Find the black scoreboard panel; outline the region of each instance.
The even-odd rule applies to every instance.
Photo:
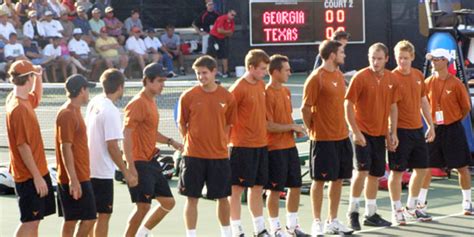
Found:
[[[305,45],[318,44],[324,40],[330,38],[335,31],[339,30],[343,30],[351,34],[351,39],[349,43],[365,43],[365,25],[364,6],[365,0],[250,0],[250,25],[251,29],[250,46],[295,45]]]

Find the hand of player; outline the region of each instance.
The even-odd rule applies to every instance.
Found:
[[[305,131],[305,130],[304,126],[299,125],[297,124],[293,124],[292,129],[294,131],[298,133],[304,133]]]
[[[134,187],[138,185],[138,177],[137,175],[133,175],[130,171],[131,170],[125,170],[124,172],[124,176],[127,183],[129,187]],[[136,170],[135,171],[136,173]]]
[[[35,188],[37,193],[41,198],[46,196],[48,193],[48,188],[46,182],[43,177],[39,176],[41,177],[35,178],[33,179]]]
[[[387,136],[387,149],[392,152],[395,152],[398,146],[399,142],[397,135],[393,134],[389,134],[391,135]]]
[[[353,139],[354,143],[360,146],[364,147],[368,144],[366,144],[366,140],[364,136],[361,132],[357,133],[354,133],[353,135]]]
[[[435,136],[435,129],[434,131],[433,127],[429,126],[425,134],[426,142],[429,143],[433,142],[435,138],[436,134]]]
[[[184,146],[184,145],[173,140],[173,141],[170,145],[176,150],[181,151],[179,152],[183,152]]]
[[[80,183],[77,181],[70,181],[69,188],[69,194],[74,198],[72,199],[77,200],[81,198],[82,196],[82,189]]]

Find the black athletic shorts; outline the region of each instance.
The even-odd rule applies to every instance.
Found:
[[[180,166],[180,175],[178,187],[179,193],[185,196],[197,198],[202,197],[202,190],[205,183],[207,190],[206,197],[212,199],[218,199],[230,196],[231,192],[231,170],[229,158],[221,159],[207,159],[184,156]]]
[[[399,144],[395,152],[389,152],[388,155],[389,166],[390,170],[398,171],[402,172],[409,168],[414,169],[418,168],[422,169],[428,167],[428,148],[425,139],[423,128],[415,129],[409,129],[397,128],[397,135],[399,140]]]
[[[273,150],[268,152],[269,174],[269,181],[265,187],[265,189],[269,189],[275,191],[284,191],[285,187],[293,188],[302,187],[301,164],[299,160],[298,151],[296,147],[291,148],[285,149]]]
[[[29,179],[23,182],[15,183],[15,187],[16,193],[18,197],[18,201],[21,215],[20,220],[22,223],[34,221],[41,220],[46,216],[56,213],[55,197],[49,172],[43,178],[45,179],[48,189],[48,195],[42,198],[37,194],[33,179]]]
[[[131,199],[133,203],[151,203],[152,199],[156,197],[173,197],[172,193],[168,184],[167,179],[163,176],[161,167],[157,159],[154,158],[149,161],[134,161],[135,165],[138,175],[138,185],[134,187],[129,188]]]
[[[64,216],[65,221],[80,220],[92,220],[96,219],[97,213],[94,194],[91,182],[89,181],[85,181],[80,183],[82,191],[82,196],[77,200],[73,199],[69,192],[69,184],[58,184],[58,201],[59,203],[58,208],[58,212],[59,216]]]
[[[268,180],[268,154],[267,147],[254,148],[238,147],[230,147],[230,156],[232,179],[232,185],[239,185],[245,187],[253,187],[254,185],[263,186],[267,184]]]
[[[369,175],[376,177],[382,177],[385,173],[386,157],[385,136],[378,136],[374,137],[363,133],[366,141],[366,146],[364,147],[355,144],[356,156],[356,169],[359,171],[369,171]]]
[[[223,39],[219,39],[212,35],[210,35],[208,41],[208,51],[207,49],[208,54],[219,59],[227,59],[229,55],[229,48],[228,37],[227,37]]]
[[[466,137],[464,129],[460,121],[458,121],[448,125],[438,125],[435,129],[436,136],[434,142],[428,144],[429,152],[429,166],[433,168],[460,168],[469,165],[470,163],[471,156]]]
[[[349,179],[352,177],[353,163],[353,151],[351,142],[349,138],[338,141],[310,141],[310,172],[312,180],[323,181],[335,181],[339,179]]]
[[[94,193],[97,212],[97,213],[101,213],[110,214],[113,212],[113,206],[114,194],[113,179],[107,179],[91,178],[91,181]]]

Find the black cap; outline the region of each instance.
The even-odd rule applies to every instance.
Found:
[[[166,77],[168,76],[168,72],[165,69],[162,64],[156,63],[151,63],[146,66],[143,71],[143,75],[148,78],[151,79],[158,77]]]
[[[154,32],[155,32],[155,29],[151,27],[149,27],[145,29],[145,32],[149,33]]]
[[[76,94],[84,87],[92,88],[96,87],[96,84],[88,81],[83,75],[77,74],[75,74],[68,77],[65,84],[66,90],[71,94]]]

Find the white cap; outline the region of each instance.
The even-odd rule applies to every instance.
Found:
[[[75,28],[73,31],[73,35],[78,34],[83,34],[82,30],[80,29],[82,28]]]
[[[428,60],[432,60],[434,58],[444,58],[448,60],[449,61],[453,59],[452,55],[451,55],[447,49],[439,48],[438,48],[430,51],[426,56],[426,57]]]
[[[54,14],[52,12],[48,10],[49,11],[47,11],[43,14],[46,16],[50,16]]]

